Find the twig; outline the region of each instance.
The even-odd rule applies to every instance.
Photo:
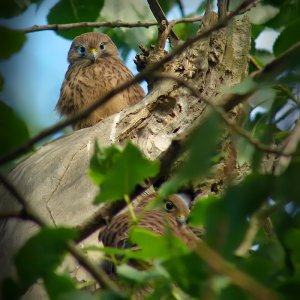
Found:
[[[168,27],[169,23],[160,5],[157,0],[147,0],[147,1],[152,12],[154,16],[159,23],[160,24],[162,24],[162,22],[165,22]],[[169,33],[170,43],[172,48],[174,48],[178,45],[179,39],[171,27]]]
[[[82,252],[75,247],[74,243],[71,242],[67,244],[67,249],[81,266],[94,277],[97,282],[102,286],[106,287],[116,292],[117,293],[121,293],[115,283],[111,281],[105,273],[101,270],[95,267],[82,253]],[[27,219],[32,221],[40,227],[45,227],[49,226],[45,220],[41,217],[39,215],[29,204],[24,197],[20,194],[15,186],[4,176],[0,173],[0,181],[7,190],[22,206],[22,214],[26,215]]]
[[[145,79],[154,71],[158,69],[167,62],[173,59],[175,55],[182,53],[187,47],[208,36],[213,32],[220,29],[226,25],[240,10],[249,5],[256,0],[245,0],[236,10],[229,14],[220,22],[196,36],[188,40],[174,49],[174,51],[166,56],[158,62],[153,63],[140,73],[130,80],[120,85],[99,99],[84,110],[65,120],[57,123],[57,124],[44,130],[23,144],[18,148],[0,157],[0,165],[16,158],[20,155],[31,149],[34,144],[62,129],[86,117],[97,108],[104,104],[111,98],[120,92],[124,90],[133,84]],[[227,105],[227,109],[229,110],[240,102],[236,99]],[[242,97],[239,95],[238,99],[241,101]]]
[[[119,20],[118,21],[96,22],[83,22],[77,23],[59,24],[37,25],[25,28],[19,29],[20,32],[27,33],[50,30],[58,31],[59,30],[68,30],[78,28],[88,28],[111,27],[124,27],[128,28],[137,27],[144,27],[146,28],[159,25],[159,22],[156,21],[144,22],[139,21],[135,22],[127,22]],[[189,18],[181,18],[172,20],[176,23],[190,23],[202,21],[202,17],[191,17]]]

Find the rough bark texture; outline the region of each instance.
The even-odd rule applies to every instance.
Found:
[[[22,162],[8,175],[22,194],[43,217],[50,223],[54,225],[67,225],[71,226],[79,224],[98,208],[91,203],[99,189],[92,184],[87,175],[89,161],[93,152],[93,145],[96,139],[101,145],[107,146],[113,143],[124,143],[129,138],[140,147],[146,156],[151,159],[158,159],[166,150],[175,136],[189,128],[196,120],[200,120],[207,113],[207,107],[202,100],[191,96],[189,91],[172,81],[166,80],[155,83],[154,88],[145,98],[142,102],[108,118],[91,128],[80,130],[43,146],[38,151]],[[221,86],[232,86],[240,82],[247,73],[248,67],[247,56],[250,45],[250,25],[246,17],[238,17],[225,28],[216,32],[209,38],[199,41],[167,65],[168,71],[189,81],[206,97],[217,103],[222,100]],[[0,221],[0,255],[1,259],[0,274],[1,279],[12,272],[12,256],[28,237],[32,235],[37,229],[32,223],[14,219]],[[2,187],[0,193],[0,208],[2,212],[10,212],[19,207],[16,202]],[[210,179],[202,190],[201,195],[209,192],[216,183],[225,178],[226,174],[222,165],[222,174]],[[28,291],[26,299],[47,299],[39,294],[44,292],[39,289]],[[205,26],[211,26],[216,20],[216,15],[211,15],[210,19]],[[92,235],[86,243],[96,243],[96,235]],[[78,268],[74,262],[70,266],[74,272]],[[76,280],[81,280],[76,272]]]

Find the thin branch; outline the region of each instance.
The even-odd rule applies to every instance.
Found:
[[[11,211],[13,212],[8,212],[4,213],[0,212],[0,219],[8,219],[15,218],[24,220],[23,213],[22,215],[21,211]]]
[[[89,272],[96,281],[103,287],[109,288],[111,290],[120,295],[122,295],[121,292],[118,287],[108,276],[103,270],[103,269],[94,265],[82,252],[82,251],[77,248],[76,247],[74,243],[70,242],[67,246],[68,251],[69,251],[76,260],[85,270]]]
[[[205,38],[215,31],[222,28],[240,11],[256,0],[245,0],[236,10],[229,14],[220,22],[196,36],[189,39],[180,45],[158,62],[152,64],[148,66],[142,72],[138,74],[130,80],[118,86],[85,109],[71,117],[57,123],[57,124],[42,131],[31,139],[26,142],[18,148],[0,157],[0,165],[12,160],[31,149],[33,145],[56,132],[89,116],[93,111],[103,105],[111,98],[120,92],[124,90],[133,84],[145,79],[154,71],[160,68],[164,64],[173,59],[175,55],[182,53],[185,49],[201,39]],[[239,102],[235,99],[226,106],[230,109],[242,101]],[[243,98],[239,95],[238,100]]]
[[[147,1],[152,12],[159,24],[162,24],[162,22],[165,22],[167,26],[169,23],[160,5],[157,0],[147,0]],[[170,43],[172,48],[174,48],[178,45],[179,39],[177,35],[175,33],[172,28],[171,28],[169,32]]]
[[[127,22],[119,20],[118,21],[96,22],[82,22],[78,23],[58,24],[39,25],[35,25],[30,27],[20,29],[18,30],[24,33],[29,33],[41,31],[52,30],[56,31],[61,30],[68,30],[78,28],[96,28],[105,27],[120,28],[118,27],[130,28],[143,27],[148,28],[148,27],[160,25],[160,23],[156,21],[143,22],[139,21],[135,22]],[[186,23],[201,22],[203,18],[201,17],[192,17],[188,18],[181,18],[172,20],[176,23]]]
[[[75,247],[74,243],[70,242],[67,246],[67,249],[81,266],[94,277],[94,278],[100,285],[108,288],[120,294],[119,290],[115,283],[111,281],[107,275],[101,270],[95,267],[92,262],[89,261],[82,253],[82,252]],[[31,207],[24,197],[20,194],[15,186],[4,176],[0,173],[0,181],[6,189],[22,206],[22,214],[29,220],[31,220],[35,223],[40,227],[45,227],[49,226],[45,220]]]

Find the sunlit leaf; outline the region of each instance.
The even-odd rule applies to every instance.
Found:
[[[0,139],[1,141],[0,154],[6,153],[16,148],[27,140],[29,139],[29,132],[25,123],[13,110],[13,109],[6,105],[4,102],[0,101]]]
[[[76,237],[76,232],[70,229],[64,228],[43,228],[35,235],[29,239],[16,255],[15,260],[18,275],[22,283],[23,287],[28,287],[40,277],[45,276],[55,269],[61,262],[66,252],[66,246],[68,241]]]
[[[62,24],[66,23],[87,22],[92,22],[96,20],[104,4],[104,0],[88,0],[84,1],[76,0],[61,0],[53,7],[51,9],[47,17],[48,23],[51,24]],[[58,34],[68,39],[72,39],[76,36],[86,32],[92,31],[92,28],[78,28],[69,30],[59,31]]]
[[[114,20],[131,21],[131,22],[138,21],[154,21],[155,19],[148,5],[144,1],[128,0],[124,1],[114,0],[106,1],[105,0],[105,4],[97,21],[110,21]],[[117,46],[120,51],[122,57],[125,59],[130,51],[133,49],[137,50],[140,44],[145,45],[154,44],[157,32],[157,27],[141,28],[135,27],[137,28],[106,28],[96,29],[109,35]]]
[[[171,254],[175,256],[185,253],[190,252],[186,247],[183,242],[174,236],[167,234],[163,236],[158,235],[144,228],[138,227],[132,227],[130,231],[130,239],[134,244],[138,244],[141,249],[142,250],[136,251],[136,256],[137,256],[143,259],[165,258],[169,258]],[[152,246],[155,245],[155,247]]]
[[[93,175],[94,180],[101,184],[101,193],[96,197],[95,202],[97,203],[110,200],[122,199],[125,195],[129,195],[133,190],[137,184],[141,183],[147,178],[155,176],[159,170],[159,163],[151,161],[145,158],[138,148],[129,142],[121,153],[117,149],[106,150],[96,149],[95,157],[92,161]]]
[[[13,54],[19,51],[22,47],[26,40],[26,38],[25,34],[19,31],[10,29],[0,26],[0,35],[5,43],[2,44],[1,49],[0,56],[0,60],[3,60],[8,58]]]

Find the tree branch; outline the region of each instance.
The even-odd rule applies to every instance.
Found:
[[[130,80],[120,85],[99,99],[84,110],[71,117],[59,122],[55,125],[44,130],[23,144],[18,148],[0,157],[0,165],[1,165],[16,158],[20,155],[27,152],[34,144],[55,133],[60,130],[85,118],[97,108],[98,108],[105,103],[111,98],[131,85],[145,79],[164,64],[173,59],[175,55],[182,53],[185,49],[201,39],[205,38],[215,31],[222,28],[236,15],[243,9],[256,0],[245,0],[236,10],[229,14],[221,21],[214,26],[202,32],[198,35],[189,39],[185,42],[173,50],[173,52],[167,55],[160,61],[147,66],[147,68]],[[238,95],[239,102],[235,99],[228,104],[226,109],[229,110],[242,101],[240,95]]]
[[[127,22],[119,20],[118,21],[96,22],[82,22],[78,23],[58,24],[39,25],[35,25],[30,27],[20,29],[18,30],[24,33],[29,33],[41,31],[52,30],[56,31],[61,30],[68,30],[78,28],[92,28],[109,27],[116,28],[123,27],[127,28],[142,27],[148,28],[148,27],[160,25],[160,22],[155,21],[143,22],[139,21],[135,22]],[[201,22],[203,18],[201,17],[191,17],[187,18],[181,18],[172,20],[175,23],[186,23]]]

